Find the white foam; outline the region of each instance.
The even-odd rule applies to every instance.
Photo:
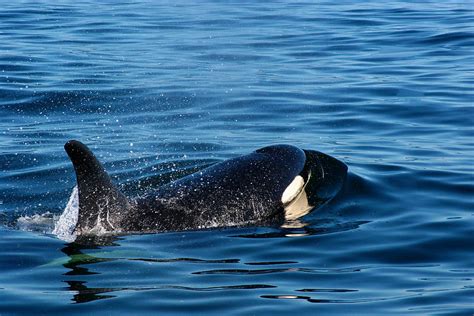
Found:
[[[55,224],[55,227],[52,233],[56,235],[60,239],[69,242],[73,242],[77,237],[74,230],[78,221],[79,207],[79,202],[78,189],[76,185],[73,190],[70,197],[66,207],[61,215]]]
[[[54,225],[54,216],[51,212],[47,212],[43,214],[36,214],[29,216],[27,215],[19,217],[16,221],[16,225],[18,229],[25,231],[39,232],[43,233],[47,233],[51,232],[52,228]]]

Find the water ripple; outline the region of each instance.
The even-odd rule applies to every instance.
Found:
[[[472,4],[466,0],[415,2],[301,1],[297,2],[207,1],[197,4],[186,2],[115,1],[111,3],[47,1],[4,2],[0,11],[0,231],[0,310],[6,314],[58,313],[72,315],[102,312],[113,314],[261,314],[286,315],[296,312],[303,314],[471,314],[473,310],[473,217],[474,171],[473,53],[474,38]],[[282,227],[249,227],[121,237],[85,238],[76,244],[65,244],[49,234],[57,216],[62,211],[75,184],[74,171],[62,147],[68,139],[80,139],[89,145],[126,195],[138,196],[153,188],[220,161],[247,153],[268,144],[285,143],[325,152],[346,162],[350,172],[342,193],[320,209]]]

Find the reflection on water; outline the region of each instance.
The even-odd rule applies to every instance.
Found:
[[[108,287],[102,286],[94,287],[90,285],[96,280],[112,277],[102,275],[112,273],[113,269],[109,271],[106,264],[113,263],[135,262],[139,264],[138,269],[142,268],[151,269],[161,273],[166,273],[166,267],[171,268],[175,267],[180,263],[190,263],[190,269],[182,273],[192,276],[243,276],[290,273],[332,274],[361,272],[364,267],[351,267],[334,269],[330,268],[313,268],[299,267],[299,262],[294,260],[287,260],[243,261],[237,258],[215,259],[209,259],[189,257],[165,258],[127,256],[125,251],[115,251],[121,247],[121,242],[125,241],[125,237],[115,236],[81,236],[76,242],[67,244],[61,251],[69,258],[62,266],[68,270],[64,275],[72,278],[63,281],[67,284],[66,290],[75,293],[71,299],[76,303],[86,303],[92,301],[117,297],[113,292],[136,291],[148,291],[168,289],[199,292],[208,291],[248,290],[279,288],[278,285],[270,283],[252,283],[205,286],[199,287],[174,284],[150,284],[138,286],[133,284],[132,279],[127,278],[127,286],[120,286]],[[300,228],[281,228],[271,233],[263,233],[245,234],[233,236],[230,233],[229,238],[243,237],[248,238],[284,238],[300,236],[304,236],[356,229],[365,222],[348,223],[344,224],[325,220],[320,221],[326,228],[319,228],[312,226],[304,226]],[[300,292],[319,292],[334,293],[355,292],[355,289],[294,289]],[[255,269],[241,268],[242,265],[263,267],[280,266],[284,267]],[[201,268],[210,265],[215,268],[209,270]],[[221,269],[222,265],[234,267],[230,269]],[[239,278],[232,278],[231,283],[238,282]],[[136,282],[141,284],[143,279]],[[211,235],[214,230],[210,230]]]
[[[121,246],[115,241],[119,241],[119,237],[109,236],[105,237],[101,235],[100,239],[88,237],[83,237],[80,243],[71,243],[60,250],[70,259],[62,265],[69,270],[64,275],[77,277],[82,275],[87,276],[97,275],[101,274],[83,266],[93,264],[111,262],[119,260],[139,261],[150,263],[169,263],[178,262],[222,264],[235,263],[239,263],[239,259],[208,260],[193,258],[176,258],[164,259],[142,258],[103,258],[96,255],[86,254],[82,251],[92,249],[99,249],[98,242],[100,242],[100,246],[114,247]],[[85,303],[97,300],[113,298],[117,295],[101,295],[107,293],[123,291],[144,291],[170,289],[196,291],[245,290],[275,288],[276,286],[264,284],[250,284],[204,287],[194,287],[174,285],[165,285],[142,287],[133,286],[108,288],[106,287],[90,287],[86,285],[90,282],[83,280],[76,279],[63,281],[68,285],[65,290],[75,292],[71,300],[77,303]],[[271,263],[260,263],[263,264],[273,264]]]
[[[63,264],[64,267],[71,270],[64,274],[67,275],[85,275],[96,274],[96,272],[92,272],[87,268],[83,267],[83,265],[93,264],[102,262],[106,262],[115,260],[117,259],[111,258],[98,258],[100,257],[84,254],[82,250],[89,249],[97,249],[97,246],[90,246],[88,247],[83,244],[71,243],[64,247],[61,251],[69,257],[69,260]],[[118,246],[111,243],[110,246]]]
[[[323,303],[344,304],[348,304],[367,303],[385,301],[389,300],[404,299],[414,297],[418,295],[409,295],[389,297],[380,298],[372,299],[325,299],[314,298],[309,296],[293,295],[263,295],[259,297],[270,299],[289,299],[304,300],[310,303]],[[345,291],[345,290],[341,292],[352,292],[350,291]]]
[[[87,246],[84,244],[71,243],[60,250],[69,257],[69,260],[62,265],[69,270],[65,275],[72,276],[91,275],[99,273],[91,271],[84,265],[88,265],[103,262],[108,262],[118,260],[114,258],[101,258],[96,256],[85,254],[82,250],[91,249],[97,249],[98,247],[93,245]],[[99,294],[122,290],[124,289],[104,288],[90,288],[86,285],[88,281],[78,280],[65,280],[64,282],[68,284],[67,290],[77,292],[73,297],[72,300],[77,303],[84,303],[96,300],[115,297],[112,295],[101,295]],[[103,240],[101,241],[110,246],[119,246],[115,244],[116,238],[111,237]]]
[[[123,290],[125,289],[101,288],[90,288],[86,286],[87,282],[83,281],[63,281],[69,285],[66,289],[68,291],[78,292],[74,294],[71,300],[77,303],[85,303],[101,299],[112,298],[116,296],[112,295],[101,295],[99,294]]]
[[[211,260],[207,260],[192,258],[181,258],[161,259],[139,258],[131,258],[127,260],[130,260],[160,263],[180,262],[201,263],[238,263],[241,261],[238,259],[233,259]]]
[[[301,225],[293,226],[283,225],[280,230],[272,232],[259,233],[247,234],[243,234],[234,236],[234,237],[249,238],[270,238],[293,237],[301,237],[315,235],[321,235],[350,230],[356,229],[365,224],[370,223],[370,221],[365,221],[343,222],[339,223],[332,220],[323,220],[319,221],[315,220],[311,226],[307,226],[308,224],[303,222],[297,221]]]

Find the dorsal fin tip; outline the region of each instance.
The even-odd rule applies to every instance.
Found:
[[[79,218],[76,229],[82,233],[86,233],[98,225],[104,227],[105,223],[113,229],[117,226],[111,224],[120,220],[113,215],[121,208],[127,208],[130,206],[126,197],[121,194],[111,180],[108,174],[89,148],[78,140],[69,140],[64,147],[75,169],[77,184],[79,192]]]
[[[86,150],[86,151],[90,151],[84,144],[79,141],[75,140],[69,140],[69,141],[65,143],[64,148],[70,157],[75,155],[78,152]]]

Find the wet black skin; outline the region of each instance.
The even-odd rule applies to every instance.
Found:
[[[311,206],[317,207],[335,196],[343,186],[347,172],[347,165],[334,158],[316,151],[304,150],[288,145],[277,145],[261,148],[249,154],[218,163],[200,171],[157,188],[141,198],[131,201],[118,191],[100,163],[84,144],[74,140],[66,143],[65,148],[75,168],[79,192],[79,219],[75,232],[79,234],[90,234],[99,220],[101,226],[110,233],[139,233],[158,232],[230,226],[244,226],[262,224],[280,224],[284,222],[284,206],[281,201],[282,194],[296,176],[301,175],[307,183],[305,189]]]

